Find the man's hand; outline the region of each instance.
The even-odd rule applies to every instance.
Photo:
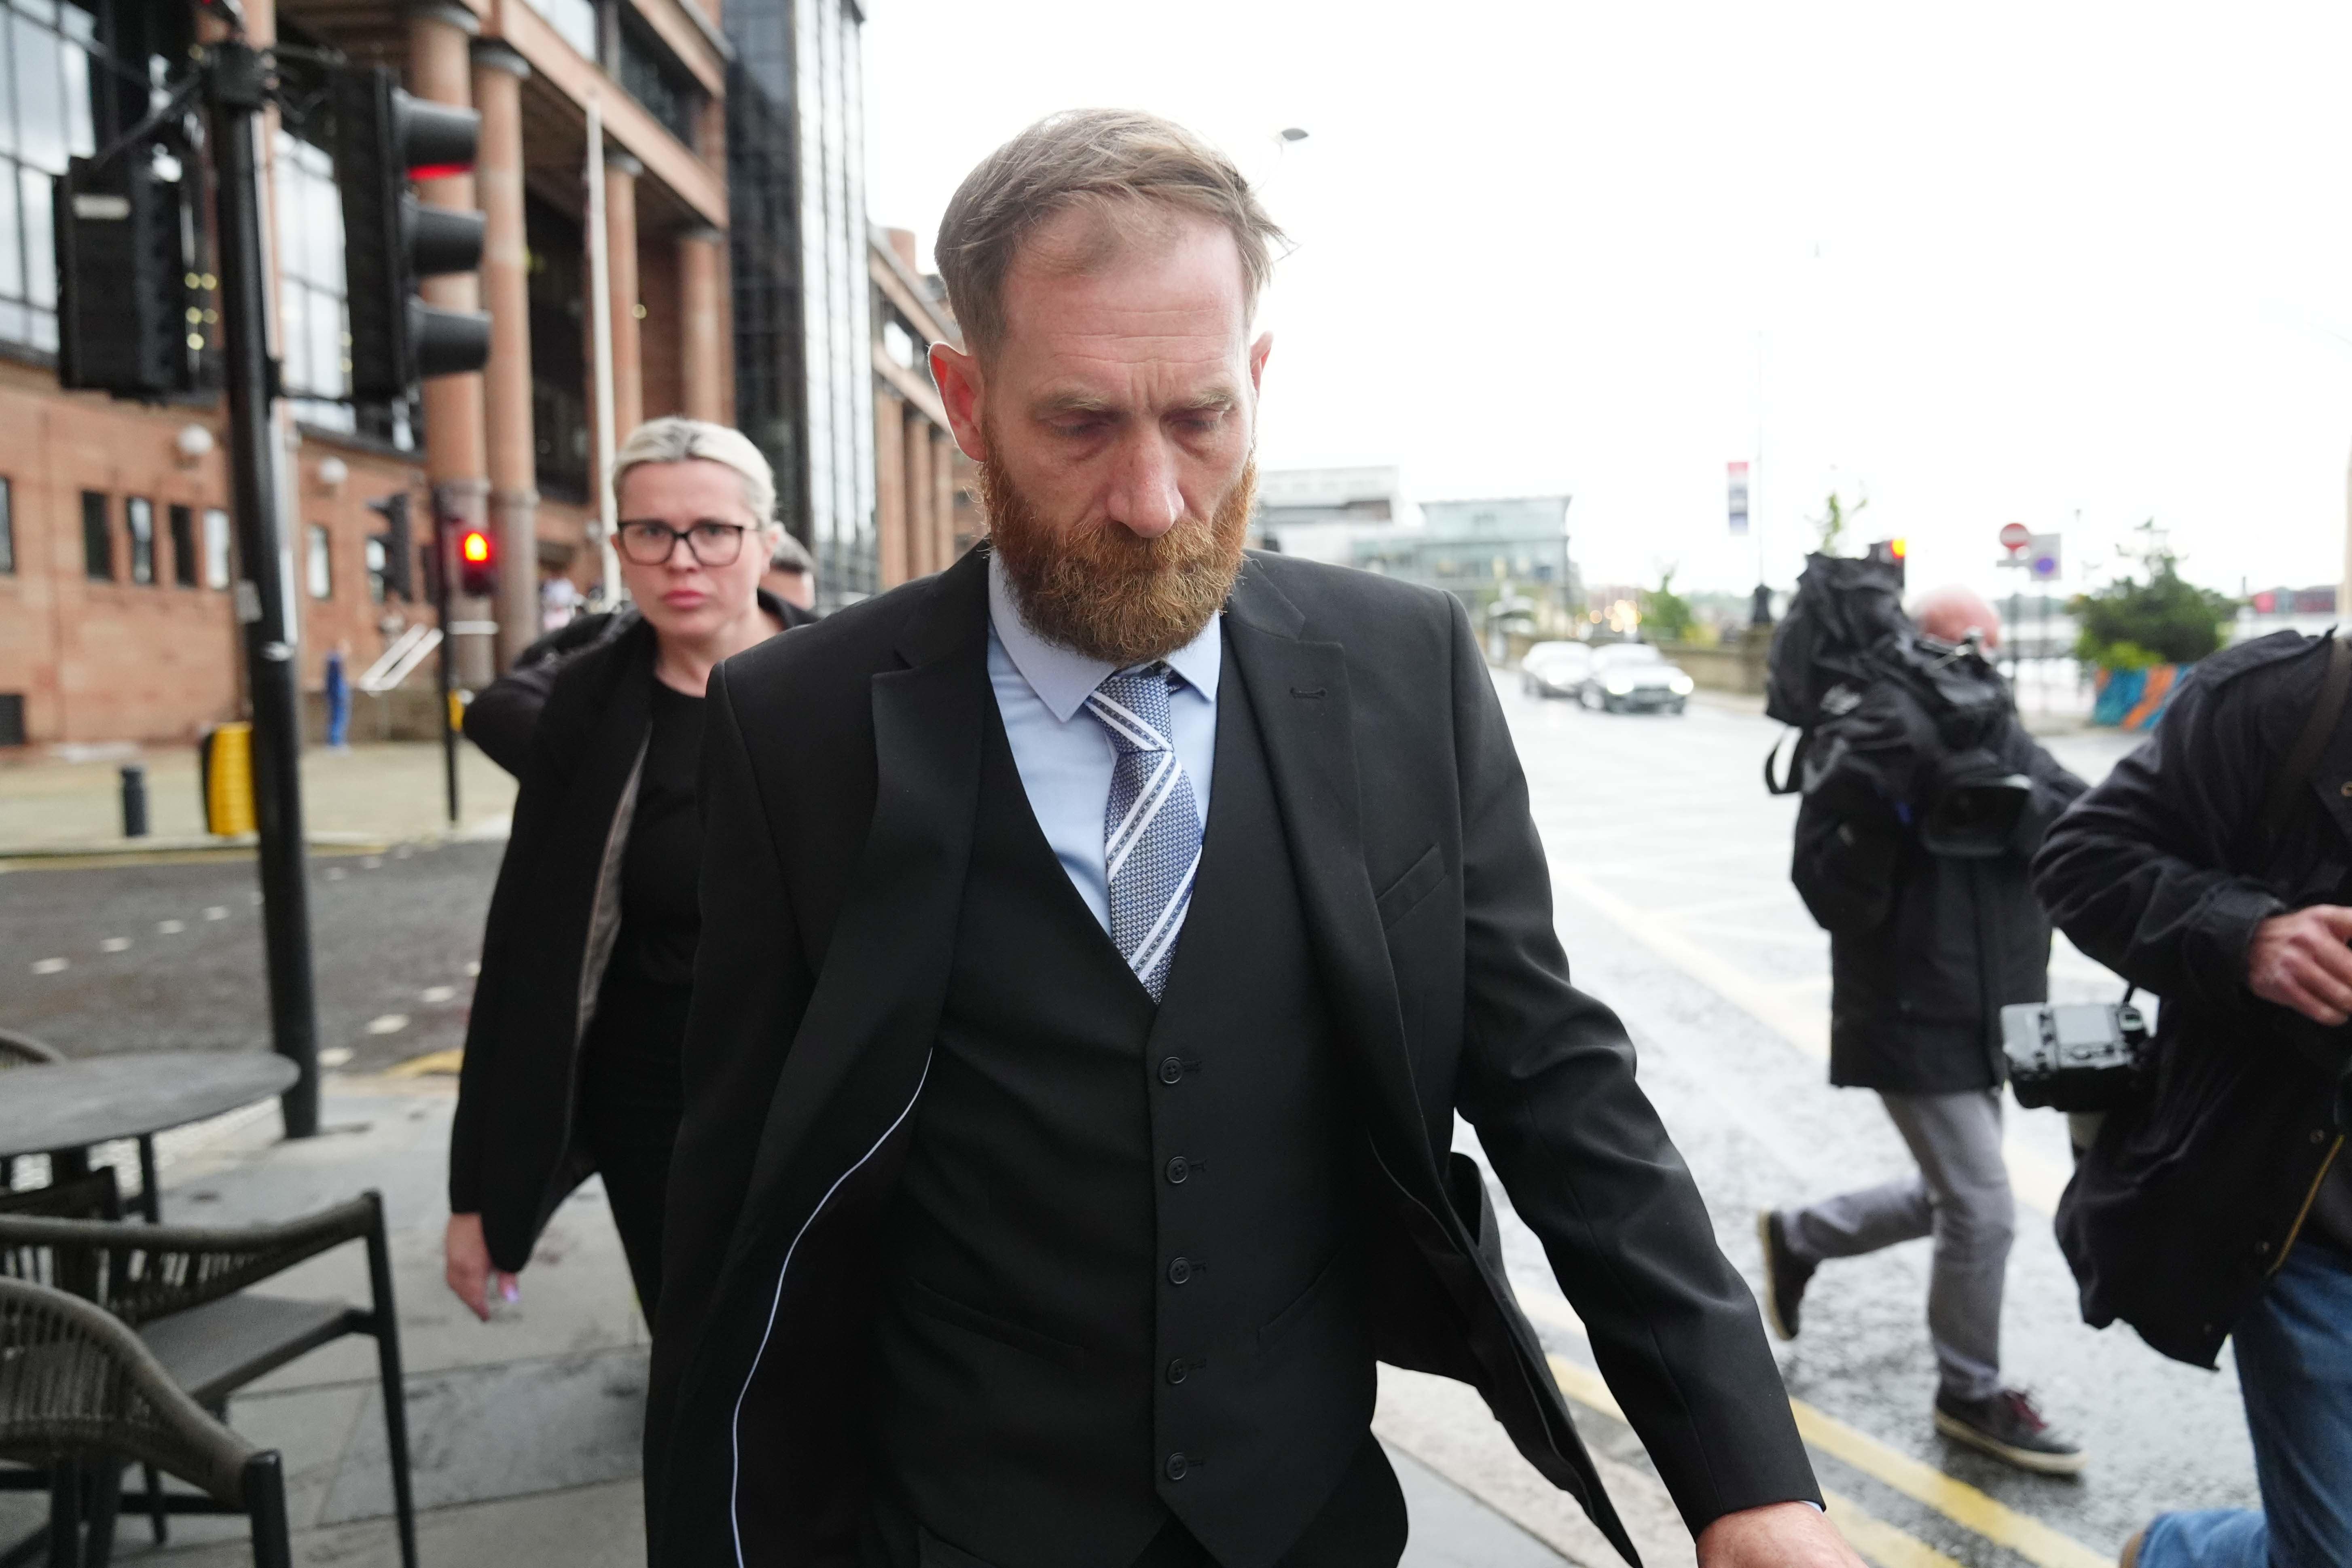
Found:
[[[501,1300],[510,1303],[519,1298],[517,1276],[493,1268],[488,1250],[479,1213],[452,1214],[445,1237],[445,1279],[450,1289],[478,1318],[488,1321],[490,1313],[489,1294],[495,1289]]]
[[[2326,1026],[2343,1026],[2352,1016],[2352,908],[2319,904],[2264,921],[2257,928],[2248,951],[2248,984],[2257,996],[2290,1008]]]
[[[1698,1568],[1865,1568],[1862,1561],[1844,1542],[1824,1515],[1805,1502],[1789,1502],[1750,1509],[1719,1517],[1700,1534],[1697,1542]]]

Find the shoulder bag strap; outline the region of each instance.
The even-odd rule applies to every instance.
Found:
[[[2328,662],[2311,715],[2280,772],[2273,776],[2266,803],[2263,823],[2272,841],[2276,843],[2285,835],[2298,797],[2315,776],[2322,756],[2334,736],[2352,691],[2352,642],[2339,636],[2331,636]]]

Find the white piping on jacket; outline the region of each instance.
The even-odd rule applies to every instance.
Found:
[[[835,1179],[793,1238],[780,1268],[762,1336],[730,1415],[730,1521],[737,1568],[745,1568],[738,1505],[740,1479],[740,1423],[741,1407],[772,1335],[785,1278],[799,1244],[843,1184],[852,1177],[887,1143],[915,1108],[928,1078],[930,1058],[928,1054],[913,1097],[870,1149]]]

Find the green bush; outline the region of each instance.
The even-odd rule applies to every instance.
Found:
[[[2152,521],[2141,528],[2146,540],[2137,554],[2145,580],[2125,577],[2094,594],[2077,595],[2071,605],[2080,623],[2075,656],[2084,662],[2111,670],[2144,668],[2163,664],[2189,664],[2211,655],[2221,646],[2223,624],[2233,615],[2236,602],[2231,596],[2189,583],[2178,574],[2178,557],[2159,541]]]
[[[1672,582],[1677,567],[1668,567],[1663,571],[1661,584],[1656,589],[1644,591],[1641,611],[1643,626],[1647,638],[1656,642],[1681,642],[1689,640],[1696,620],[1695,613],[1687,601],[1672,591]]]

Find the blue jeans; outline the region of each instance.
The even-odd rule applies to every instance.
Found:
[[[2138,1568],[2338,1568],[2352,1563],[2352,1257],[2305,1238],[2234,1331],[2235,1352],[2263,1505],[2263,1510],[2219,1510],[2161,1515],[2147,1528]]]

